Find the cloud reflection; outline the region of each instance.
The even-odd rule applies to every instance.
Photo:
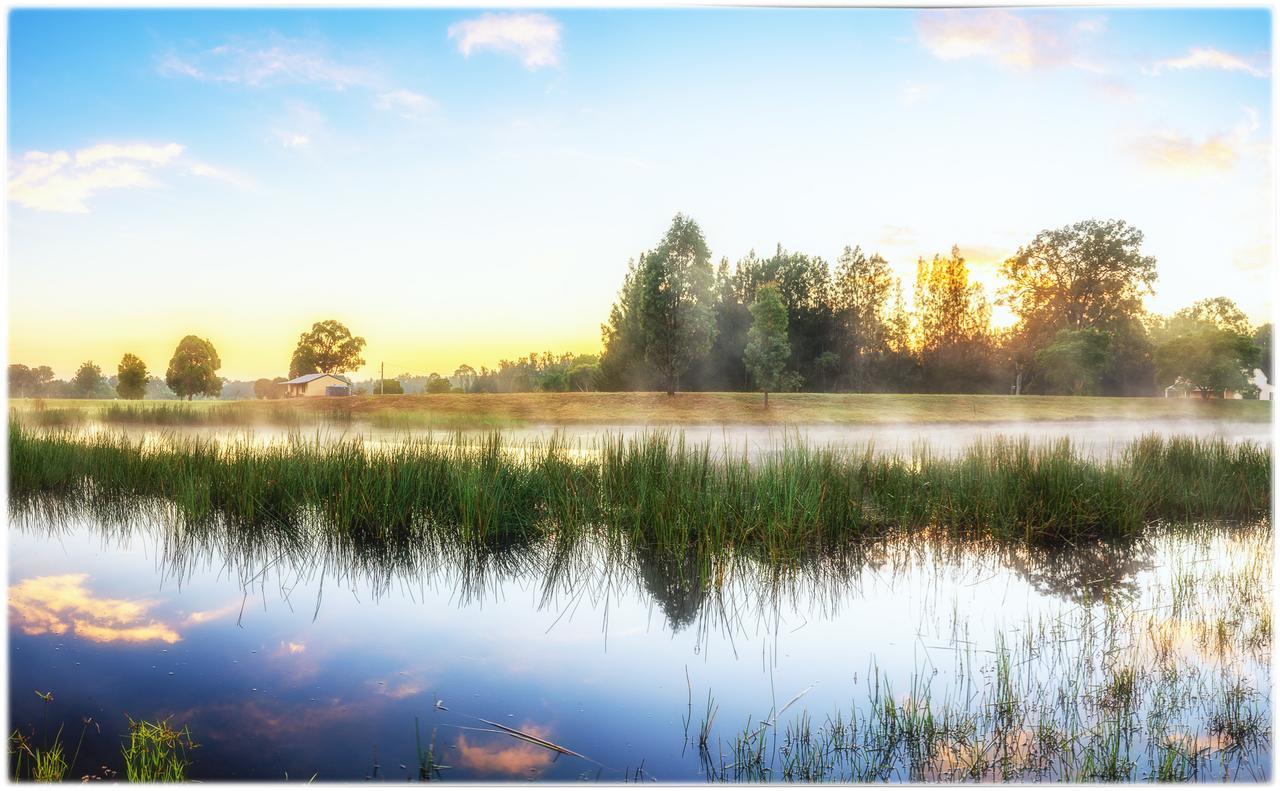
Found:
[[[515,742],[505,737],[497,736],[480,744],[471,743],[464,734],[459,734],[456,745],[458,763],[480,775],[496,775],[519,776],[538,771],[550,765],[557,755],[551,751],[525,742]],[[548,739],[549,730],[541,726],[525,723],[520,726],[520,730],[542,739]]]
[[[156,641],[174,644],[182,638],[174,628],[146,615],[152,603],[146,600],[113,599],[97,596],[84,585],[89,575],[81,573],[29,578],[9,587],[10,621],[27,635],[55,634],[60,635],[70,633],[94,642],[142,643]]]

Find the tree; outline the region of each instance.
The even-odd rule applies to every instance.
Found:
[[[713,275],[707,246],[697,223],[678,213],[663,240],[653,252],[643,255],[637,270],[640,296],[640,324],[645,359],[654,366],[669,396],[673,396],[679,387],[680,375],[690,364],[709,353],[714,336],[714,308],[712,290]]]
[[[567,374],[569,388],[576,391],[590,391],[595,390],[601,375],[601,368],[598,357],[594,355],[579,355],[573,359],[568,369]]]
[[[1111,334],[1091,328],[1064,328],[1059,330],[1051,344],[1035,352],[1035,358],[1045,369],[1047,378],[1056,387],[1072,395],[1084,395],[1096,393],[1102,373],[1109,359]]]
[[[1186,382],[1207,399],[1210,393],[1226,390],[1242,390],[1247,386],[1260,357],[1259,348],[1252,329],[1243,315],[1229,299],[1215,298],[1200,301],[1176,313],[1155,331],[1156,340],[1155,361],[1161,381],[1168,383]]]
[[[116,391],[121,399],[138,400],[143,398],[147,388],[148,372],[146,364],[138,357],[130,353],[125,353],[118,365]]]
[[[366,344],[364,337],[352,336],[347,327],[333,319],[314,323],[310,330],[301,334],[291,362],[290,375],[295,377],[310,373],[340,374],[360,368],[366,361],[360,355]]]
[[[100,367],[91,361],[85,361],[79,368],[71,380],[72,391],[79,397],[84,398],[92,397],[103,386],[104,382]]]
[[[764,393],[764,406],[768,408],[768,395],[771,390],[776,391],[781,387],[785,368],[791,353],[788,337],[788,315],[777,286],[771,283],[761,286],[750,308],[752,320],[744,355],[746,365],[757,385]]]
[[[286,389],[282,382],[286,381],[281,377],[270,378],[260,378],[255,381],[253,387],[254,396],[259,399],[279,399],[284,397],[286,393]]]
[[[1016,333],[1020,338],[1021,359],[1028,380],[1036,379],[1041,367],[1034,359],[1034,351],[1049,344],[1060,329],[1088,327],[1112,333],[1112,369],[1103,373],[1102,383],[1123,392],[1146,391],[1150,386],[1150,349],[1136,319],[1142,315],[1142,298],[1152,292],[1157,276],[1155,258],[1141,254],[1142,232],[1121,220],[1088,220],[1052,230],[1044,230],[1003,263],[1000,270],[1007,284],[999,293],[1000,302],[1009,306],[1017,318]],[[1133,365],[1142,367],[1135,381]]]
[[[1273,382],[1272,373],[1273,368],[1272,335],[1272,323],[1266,323],[1257,328],[1253,337],[1258,349],[1258,366],[1266,377],[1269,383]]]
[[[9,364],[8,369],[8,389],[10,398],[30,396],[35,392],[33,372],[28,366],[21,364]]]
[[[460,381],[463,392],[468,393],[472,392],[475,386],[477,377],[477,373],[474,368],[464,363],[457,368],[454,373],[454,377]]]
[[[634,259],[629,262],[617,299],[611,309],[607,323],[601,325],[603,351],[600,363],[601,369],[600,382],[603,390],[649,389],[653,381],[652,368],[645,359],[642,320],[641,268]]]
[[[980,284],[970,282],[967,264],[954,245],[948,257],[935,255],[931,261],[918,260],[915,288],[917,339],[923,383],[926,389],[937,392],[969,392],[987,389],[991,386],[993,347],[990,326],[990,307]]]
[[[215,397],[221,392],[222,381],[216,372],[222,365],[213,345],[207,340],[193,335],[187,335],[179,342],[166,370],[165,383],[179,398],[184,397],[189,401],[196,395]]]
[[[894,284],[892,272],[887,262],[877,253],[868,258],[858,247],[852,249],[846,246],[838,260],[833,286],[833,309],[839,323],[840,336],[850,362],[850,379],[854,391],[863,392],[868,389],[870,363],[884,352],[888,330],[884,319]]]
[[[404,395],[404,388],[398,379],[391,379],[382,379],[380,383],[375,380],[374,388],[377,393],[385,395]]]
[[[449,393],[451,390],[451,385],[448,379],[444,378],[433,372],[429,376],[425,391],[427,394],[434,394]]]

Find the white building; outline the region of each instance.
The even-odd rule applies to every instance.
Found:
[[[344,378],[336,375],[323,373],[316,373],[301,376],[283,383],[286,387],[286,397],[313,397],[331,395],[350,395],[351,389],[350,382]]]
[[[1265,375],[1261,369],[1254,369],[1253,377],[1250,381],[1259,388],[1259,400],[1268,401],[1272,400],[1272,396],[1273,386],[1269,384]]]

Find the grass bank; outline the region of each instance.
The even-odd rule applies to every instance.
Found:
[[[558,441],[530,443],[512,452],[496,433],[479,443],[425,436],[392,446],[304,443],[265,447],[188,437],[139,440],[108,434],[85,437],[66,432],[39,432],[14,424],[10,429],[10,496],[16,510],[49,502],[116,510],[144,500],[166,500],[184,522],[226,521],[234,525],[276,528],[315,519],[340,536],[363,542],[414,542],[425,538],[497,546],[577,532],[613,530],[654,549],[733,548],[766,558],[788,558],[891,529],[934,527],[953,532],[1051,543],[1091,537],[1126,537],[1153,520],[1248,520],[1266,516],[1270,509],[1271,453],[1254,444],[1151,436],[1132,443],[1116,457],[1101,462],[1081,455],[1065,440],[1046,446],[992,438],[956,456],[938,457],[922,448],[909,455],[885,456],[794,444],[758,460],[713,453],[707,445],[689,446],[677,434],[655,433],[627,440],[606,435],[589,459]]]
[[[69,425],[88,418],[113,423],[147,423],[159,425],[231,425],[259,423],[285,425],[323,421],[362,421],[383,428],[495,428],[525,425],[713,425],[963,423],[1101,420],[1270,422],[1271,402],[1235,400],[908,394],[780,394],[771,396],[768,410],[757,393],[682,393],[672,398],[660,393],[518,393],[460,395],[364,396],[336,399],[316,398],[273,401],[141,402],[50,400],[39,403],[23,398],[12,401],[17,416],[44,425]]]

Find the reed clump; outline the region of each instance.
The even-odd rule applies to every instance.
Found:
[[[347,440],[331,444],[302,441],[266,446],[196,437],[133,438],[109,434],[86,436],[13,424],[10,429],[10,496],[14,507],[52,501],[98,509],[127,507],[131,501],[166,500],[185,522],[221,522],[280,530],[314,518],[336,534],[364,542],[463,541],[495,546],[602,530],[660,550],[735,548],[761,557],[784,560],[890,530],[924,528],[1046,544],[1136,535],[1147,523],[1162,520],[1253,520],[1270,513],[1270,450],[1253,444],[1190,438],[1143,437],[1107,460],[1088,458],[1065,440],[1046,446],[997,438],[979,443],[956,456],[936,455],[923,448],[896,457],[794,444],[758,459],[713,453],[708,445],[689,446],[679,435],[659,433],[626,439],[607,435],[591,453],[581,453],[558,440],[510,447],[496,431],[478,442],[429,435],[382,446]]]

